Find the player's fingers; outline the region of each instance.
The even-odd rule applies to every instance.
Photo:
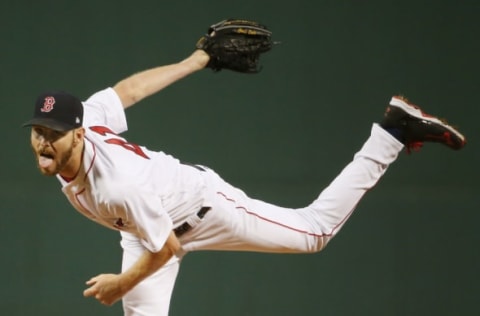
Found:
[[[87,285],[91,285],[95,284],[98,280],[98,277],[100,276],[97,276],[93,277],[87,281],[86,282]]]
[[[87,289],[83,292],[84,297],[89,297],[94,295],[98,295],[98,290],[96,288],[92,287],[91,287]]]
[[[94,297],[100,302],[100,303],[104,305],[109,306],[113,305],[113,303],[117,300],[108,299],[103,297],[102,295],[98,294]]]

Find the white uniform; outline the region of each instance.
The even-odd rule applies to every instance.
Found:
[[[249,198],[245,193],[225,182],[211,169],[203,167],[203,171],[190,165],[183,164],[178,160],[161,152],[155,152],[128,142],[116,134],[127,131],[126,117],[119,98],[110,87],[93,95],[84,104],[85,149],[82,168],[74,180],[69,182],[59,176],[64,192],[71,203],[80,213],[105,226],[121,231],[124,252],[122,270],[128,269],[146,249],[155,252],[161,249],[170,231],[187,221],[192,228],[179,238],[183,249],[157,272],[139,284],[123,298],[124,311],[127,316],[167,315],[171,296],[181,258],[188,252],[198,250],[237,250],[267,252],[303,253],[320,251],[339,230],[351,214],[365,192],[374,186],[386,169],[396,158],[403,145],[377,124],[373,125],[371,135],[354,158],[329,186],[307,207],[296,209],[283,208],[262,201]],[[212,207],[202,220],[195,214],[204,206]]]

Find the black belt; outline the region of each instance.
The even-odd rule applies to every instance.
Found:
[[[174,229],[173,230],[176,236],[179,237],[181,236],[192,228],[192,227],[188,222],[184,222],[184,223]],[[196,214],[200,219],[204,219],[203,218],[207,212],[211,210],[211,207],[202,207]]]

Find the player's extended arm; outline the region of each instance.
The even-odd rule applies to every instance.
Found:
[[[156,93],[171,84],[191,74],[204,68],[209,60],[209,55],[202,50],[196,50],[188,57],[181,62],[149,69],[135,74],[120,81],[113,88],[119,96],[125,109],[128,108],[141,100],[151,95]]]
[[[163,247],[159,252],[155,253],[147,251],[137,260],[135,264],[121,274],[101,274],[90,279],[86,284],[90,287],[84,291],[84,297],[94,296],[100,303],[107,305],[111,305],[120,299],[137,284],[147,277],[152,274],[165,264],[180,248],[180,244],[173,231],[167,239]]]

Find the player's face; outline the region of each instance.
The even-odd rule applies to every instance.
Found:
[[[31,144],[37,161],[37,165],[43,175],[55,175],[63,170],[71,160],[74,143],[74,132],[72,131],[62,132],[40,126],[33,126],[31,132]]]

